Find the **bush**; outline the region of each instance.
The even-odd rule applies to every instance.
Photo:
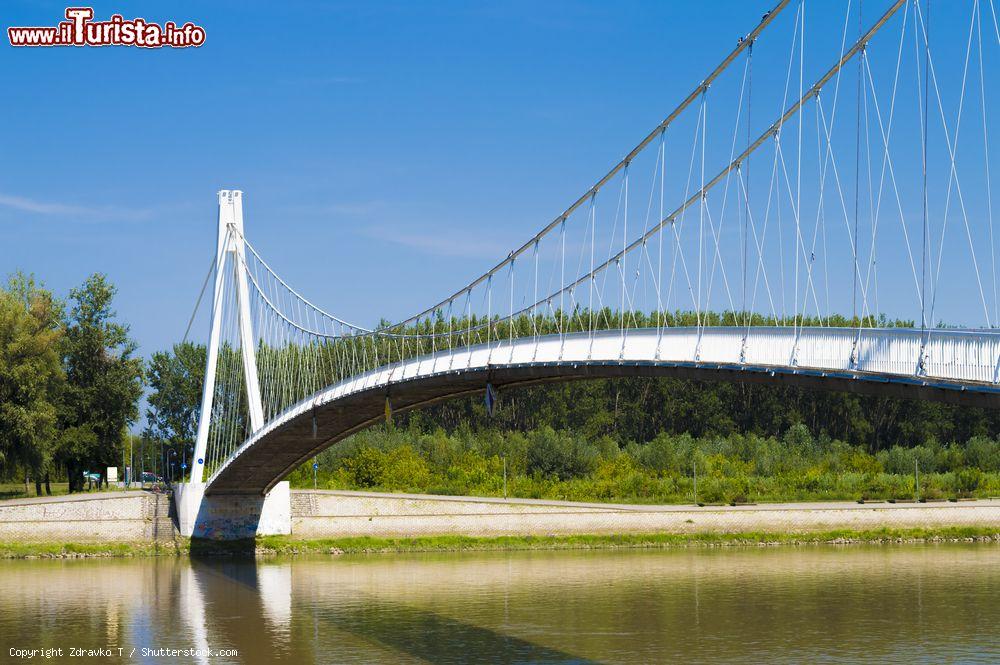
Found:
[[[442,429],[423,434],[416,428],[372,428],[320,454],[321,483],[329,488],[404,490],[443,494],[502,495],[504,458],[507,463],[508,495],[514,497],[631,502],[690,502],[693,493],[692,464],[698,462],[698,498],[704,502],[884,499],[913,497],[913,461],[920,463],[920,496],[928,499],[952,496],[987,496],[1000,494],[1000,442],[986,437],[974,437],[965,444],[940,445],[932,438],[918,447],[893,446],[873,456],[860,447],[822,436],[813,439],[803,427],[794,426],[781,438],[744,435],[704,438],[661,433],[647,443],[628,441],[621,449],[617,440],[604,434],[591,440],[567,431],[545,427],[526,433],[462,429],[450,434]],[[312,487],[312,469],[307,463],[288,476],[295,487]]]
[[[662,432],[651,441],[640,448],[638,460],[643,467],[659,473],[681,473],[690,472],[690,461],[693,444],[691,437],[687,434],[675,437]]]
[[[357,486],[364,488],[376,487],[382,485],[386,466],[386,453],[373,448],[360,448],[354,455],[343,460],[342,468],[350,480]]]
[[[800,455],[807,455],[812,452],[815,442],[807,426],[801,423],[790,426],[784,437],[784,442],[791,452],[797,453]]]
[[[976,436],[969,440],[966,446],[965,457],[966,464],[982,471],[991,472],[1000,472],[1000,442],[983,436]]]
[[[884,474],[878,473],[865,474],[861,496],[863,500],[876,499],[884,499],[889,498],[890,491]]]
[[[459,454],[459,444],[440,428],[431,433],[420,437],[418,445],[421,456],[434,468],[438,470],[443,470],[449,467]]]
[[[858,449],[852,449],[843,459],[843,467],[848,472],[866,474],[876,474],[883,471],[883,466],[876,458]]]
[[[596,449],[581,439],[573,436],[564,431],[557,432],[548,426],[530,434],[528,453],[528,470],[539,475],[563,480],[584,475],[593,468],[597,457]]]
[[[982,481],[982,472],[977,469],[967,468],[954,473],[954,489],[958,496],[965,497],[971,496],[974,491],[979,487]]]
[[[418,490],[426,486],[430,479],[430,473],[427,463],[411,446],[407,444],[394,449],[384,456],[381,479],[378,484],[385,487],[395,489],[414,489]]]
[[[474,452],[466,452],[447,470],[446,477],[450,485],[461,488],[461,493],[482,494],[499,493],[502,489],[503,476],[502,459],[496,456],[485,458]]]
[[[886,472],[901,475],[913,475],[916,464],[921,472],[930,473],[938,470],[938,456],[935,450],[928,446],[917,446],[910,448],[905,448],[898,446],[893,446],[888,450],[879,452],[878,459]]]

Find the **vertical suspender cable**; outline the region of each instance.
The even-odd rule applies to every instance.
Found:
[[[798,304],[799,254],[799,248],[801,241],[801,205],[802,183],[802,147],[803,115],[798,114],[797,149],[795,216],[795,223],[796,229],[793,255],[795,259],[795,275],[794,298],[793,304],[795,308],[793,321],[796,328],[799,324]],[[801,28],[799,34],[800,47],[799,52],[799,96],[803,95],[804,75],[804,46],[806,2],[802,0]],[[805,308],[807,286],[804,286],[803,295],[803,313]]]
[[[594,270],[595,250],[596,236],[596,189],[591,195],[590,209],[591,219],[590,267],[589,298],[590,332],[592,337],[594,329],[594,319],[593,300],[594,284],[595,280],[593,272]],[[537,292],[534,299],[537,301]]]
[[[989,221],[989,235],[991,254],[992,286],[994,302],[994,325],[1000,322],[1000,301],[998,301],[998,294],[996,258],[994,235],[994,225],[991,184],[989,140],[987,122],[986,99],[986,92],[984,76],[984,65],[983,54],[981,5],[978,1],[976,5],[979,61],[981,92],[981,101],[984,147],[985,176],[987,199],[987,209]]]
[[[659,359],[663,325],[664,309],[662,298],[662,275],[663,253],[663,239],[665,232],[661,231],[658,238],[657,296],[657,328],[658,332],[656,352],[655,358]],[[659,209],[659,219],[663,219],[664,213],[665,163],[665,128],[661,130],[660,151],[660,186]]]
[[[622,281],[621,298],[621,329],[622,339],[624,340],[626,298],[625,292],[626,288],[625,265],[626,258],[625,252],[628,242],[627,230],[628,226],[629,175],[629,171],[630,163],[626,163],[623,171],[624,185],[624,204],[623,227],[623,252],[619,266],[619,273]]]
[[[929,71],[930,1],[926,0],[926,4],[925,55],[923,108],[922,143],[922,221],[923,231],[921,281],[921,329],[925,342],[928,324],[926,317],[926,277],[928,257],[929,228],[928,211],[927,173],[928,157],[928,129]]]
[[[857,308],[857,296],[859,273],[858,261],[859,213],[860,165],[860,141],[862,80],[863,64],[866,49],[862,48],[858,60],[858,69],[856,93],[856,129],[855,174],[854,226],[853,243],[853,260],[854,266],[852,300],[852,327],[856,323],[860,327]],[[858,34],[861,35],[863,16],[863,0],[859,0],[858,15]]]
[[[744,171],[748,186],[744,188],[744,199],[745,213],[743,223],[743,229],[742,248],[743,252],[742,263],[743,278],[742,295],[742,308],[746,317],[750,316],[747,307],[747,282],[748,248],[749,238],[748,234],[750,210],[749,192],[750,174],[750,155],[748,155],[745,164],[740,167]],[[751,42],[747,50],[748,83],[746,129],[746,147],[749,148],[751,142],[752,80],[752,62],[753,42]],[[749,317],[746,325],[750,325]]]
[[[704,218],[707,192],[705,186],[705,167],[707,128],[707,87],[702,90],[702,115],[700,168],[701,174],[701,191],[699,213],[698,271],[697,298],[698,303],[697,310],[697,322],[699,335],[703,323],[701,314],[702,306],[702,286],[704,231]]]

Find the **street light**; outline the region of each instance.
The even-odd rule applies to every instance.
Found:
[[[188,466],[186,460],[187,455],[190,444],[185,444],[182,449],[181,479],[181,482],[184,482],[184,480]],[[193,454],[193,449],[191,450],[192,454]]]
[[[171,448],[168,453],[167,458],[167,466],[168,484],[172,484],[173,478],[173,465],[170,460],[170,456],[176,458],[177,454],[175,449]]]

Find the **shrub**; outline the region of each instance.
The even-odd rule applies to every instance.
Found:
[[[889,488],[883,473],[867,473],[864,478],[861,498],[866,500],[871,499],[881,499],[888,498]]]
[[[690,473],[690,465],[691,455],[694,445],[692,438],[688,435],[674,436],[662,432],[639,450],[638,459],[641,465],[646,468],[659,473]]]
[[[959,496],[967,497],[971,495],[980,485],[982,481],[982,471],[972,468],[967,468],[954,473],[954,489]]]
[[[953,443],[946,448],[940,448],[938,451],[937,467],[939,471],[956,471],[965,466],[966,462],[966,456],[963,448]]]
[[[969,440],[965,452],[965,460],[968,465],[987,472],[995,472],[1000,471],[1000,442],[983,436],[976,436]]]
[[[805,471],[800,478],[797,484],[799,488],[808,492],[815,492],[820,489],[824,479],[824,474],[822,470],[816,467],[811,467]]]
[[[548,426],[532,433],[529,438],[528,459],[528,470],[544,477],[551,477],[562,480],[584,475],[593,468],[597,455],[596,449],[582,440],[564,431],[557,432]]]
[[[379,484],[388,488],[401,489],[419,489],[424,487],[430,479],[430,473],[427,463],[409,444],[394,449],[384,455],[381,477]]]
[[[358,450],[353,456],[346,458],[341,466],[349,478],[356,486],[368,488],[382,485],[385,473],[386,463],[386,454],[380,450],[365,447]]]
[[[915,465],[919,465],[919,471],[929,473],[938,471],[938,452],[929,446],[918,446],[910,448],[905,448],[898,446],[893,446],[888,450],[879,452],[878,459],[886,472],[901,475],[910,475],[914,473]]]
[[[812,452],[815,442],[807,426],[801,423],[798,423],[788,428],[784,438],[784,443],[793,451],[800,454]]]
[[[447,469],[458,455],[459,444],[445,433],[443,429],[437,429],[432,433],[420,437],[418,443],[421,456],[426,459],[433,468],[441,470]]]
[[[486,458],[474,452],[466,452],[447,470],[446,477],[450,483],[470,493],[496,493],[502,488],[502,460],[496,456]]]
[[[883,471],[882,464],[874,457],[858,449],[854,449],[844,459],[843,466],[846,471],[854,473],[868,474],[869,475],[879,473]]]
[[[697,461],[699,499],[706,502],[758,500],[775,501],[864,498],[881,499],[913,497],[913,464],[920,463],[920,496],[927,498],[950,496],[986,496],[1000,494],[1000,442],[981,435],[965,443],[942,446],[929,436],[926,444],[914,447],[893,446],[872,456],[861,447],[823,437],[812,438],[804,427],[792,426],[781,439],[750,434],[696,438],[662,433],[647,443],[628,441],[621,449],[617,440],[605,435],[591,440],[569,431],[545,427],[526,433],[462,428],[449,435],[443,428],[424,434],[413,426],[405,429],[374,427],[319,455],[322,485],[332,488],[383,488],[447,494],[500,495],[503,489],[503,465],[506,457],[508,496],[619,501],[688,502],[693,494],[692,464]],[[297,488],[312,486],[312,470],[307,462],[288,477]]]
[[[596,443],[597,454],[601,459],[608,460],[616,458],[621,452],[618,442],[609,436],[601,436]]]

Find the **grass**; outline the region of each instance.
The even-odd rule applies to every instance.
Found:
[[[185,554],[188,550],[188,543],[170,544],[146,542],[96,543],[20,542],[0,542],[0,559],[69,558],[138,557]]]
[[[0,500],[4,499],[31,498],[36,496],[35,491],[35,487],[33,482],[29,483],[26,491],[26,486],[24,483],[12,482],[0,482]],[[54,482],[50,484],[53,496],[60,495],[64,495],[68,493],[68,482]],[[37,496],[46,496],[43,484],[42,494]]]
[[[1000,542],[1000,527],[943,527],[931,528],[856,530],[834,530],[819,532],[787,533],[760,532],[673,534],[665,533],[602,535],[526,536],[479,537],[450,535],[407,538],[352,537],[308,540],[285,536],[268,536],[242,541],[209,541],[181,539],[176,543],[0,543],[0,559],[177,556],[258,556],[320,554],[383,554],[387,553],[543,550],[650,549],[705,547],[828,544],[951,542]]]
[[[256,540],[257,553],[274,554],[329,553],[356,554],[426,552],[605,549],[634,548],[659,549],[697,547],[823,544],[972,541],[1000,540],[1000,528],[945,527],[933,528],[859,530],[836,530],[806,533],[773,533],[765,532],[677,534],[667,533],[594,535],[474,537],[470,536],[437,536],[406,538],[381,538],[365,537],[301,540],[285,537],[261,537]]]
[[[30,483],[26,493],[24,483],[12,482],[2,482],[0,485],[0,500],[25,498],[46,497],[43,484],[42,494],[35,494],[34,484]],[[68,482],[51,482],[52,496],[60,496],[68,494]],[[121,487],[113,484],[109,487],[90,490],[89,493],[121,491]],[[132,491],[141,489],[139,485],[135,484],[128,489]],[[87,494],[88,490],[84,490],[75,494]]]

